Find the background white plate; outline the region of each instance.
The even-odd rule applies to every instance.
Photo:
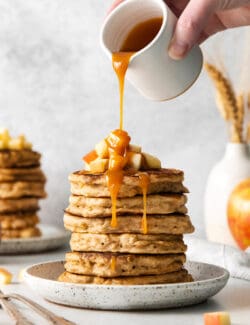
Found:
[[[40,237],[26,238],[12,239],[8,239],[0,241],[0,254],[16,254],[31,253],[35,253],[55,249],[60,247],[63,245],[68,243],[70,236],[69,232],[51,225],[42,225],[42,224],[37,227],[41,230],[42,234]]]
[[[186,267],[194,278],[194,282],[188,283],[151,285],[130,285],[126,286],[116,285],[103,285],[63,283],[56,280],[60,274],[64,271],[63,261],[57,261],[44,263],[34,265],[26,269],[24,276],[25,282],[36,292],[49,301],[70,306],[80,307],[84,308],[118,310],[145,309],[153,309],[178,307],[196,304],[204,301],[218,292],[225,286],[229,277],[229,272],[221,267],[203,263],[193,262],[187,262]]]

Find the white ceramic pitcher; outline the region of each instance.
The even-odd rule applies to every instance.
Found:
[[[205,221],[206,233],[209,240],[237,247],[238,246],[231,234],[228,224],[227,215],[227,208],[229,196],[238,184],[245,179],[250,178],[250,152],[247,144],[240,143],[228,143],[227,145],[225,154],[221,161],[216,164],[209,175],[205,194]]]
[[[161,101],[170,99],[179,95],[185,91],[193,84],[200,74],[203,62],[201,50],[198,46],[194,47],[184,59],[177,61],[170,58],[167,50],[172,37],[177,18],[168,7],[163,0],[126,0],[121,4],[106,18],[101,31],[101,43],[105,51],[111,59],[112,53],[118,51],[131,29],[137,24],[152,18],[161,17],[163,18],[161,29],[153,40],[145,47],[132,56],[127,73],[127,78],[142,95],[150,99]]]

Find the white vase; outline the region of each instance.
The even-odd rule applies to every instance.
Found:
[[[212,241],[234,246],[238,247],[238,246],[231,234],[228,224],[227,217],[227,206],[229,197],[235,187],[243,180],[250,177],[250,154],[248,144],[228,143],[227,145],[225,154],[221,161],[218,162],[211,171],[208,178],[205,196],[205,225],[207,238]]]

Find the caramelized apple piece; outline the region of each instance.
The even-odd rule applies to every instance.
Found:
[[[100,173],[105,172],[108,168],[108,163],[109,163],[108,159],[103,159],[98,157],[98,158],[92,161],[88,164],[87,165],[88,170],[94,173]]]
[[[8,148],[12,150],[19,150],[23,149],[24,145],[21,139],[19,138],[12,138],[14,139],[10,139],[8,144]]]
[[[141,153],[142,150],[140,146],[132,144],[129,144],[128,149],[129,152]]]
[[[126,167],[131,168],[136,170],[140,170],[142,163],[142,155],[140,153],[132,152],[128,152],[127,155],[128,159],[127,160]]]
[[[122,156],[116,153],[112,153],[110,156],[109,161],[109,170],[114,170],[112,171],[120,170],[124,168],[127,162],[127,157]]]
[[[143,156],[145,160],[144,161],[148,169],[160,169],[161,167],[161,163],[159,159],[158,158],[147,153],[142,153]]]
[[[100,158],[108,158],[109,156],[108,144],[107,144],[106,140],[102,140],[102,141],[98,143],[95,147],[95,150],[97,154]]]
[[[7,270],[3,268],[0,268],[0,284],[10,284],[12,280],[12,274]]]
[[[230,317],[228,313],[226,312],[216,312],[212,313],[205,313],[204,316],[204,325],[231,325]]]
[[[110,151],[114,151],[117,153],[121,155],[124,155],[125,151],[129,144],[130,140],[130,138],[127,132],[119,129],[112,131],[106,140],[108,145],[110,149],[113,149]]]
[[[85,160],[84,161],[88,164],[94,160],[98,158],[98,156],[95,150],[93,150],[91,151],[81,159]]]

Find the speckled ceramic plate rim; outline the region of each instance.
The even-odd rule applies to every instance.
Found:
[[[0,241],[0,255],[17,255],[29,253],[36,253],[53,250],[65,245],[69,242],[70,233],[65,230],[53,225],[41,224],[37,226],[41,230],[42,234],[40,237],[22,238],[5,239]]]
[[[0,245],[1,243],[6,244],[10,243],[12,244],[16,242],[18,243],[20,242],[24,243],[25,242],[40,242],[44,240],[47,240],[60,238],[69,236],[70,233],[69,233],[62,228],[62,229],[58,227],[51,225],[43,224],[37,225],[37,227],[41,230],[41,234],[42,233],[40,237],[20,238],[4,239],[1,240]],[[44,232],[46,232],[49,227],[50,231],[51,229],[56,232],[53,234],[44,234]]]
[[[61,282],[56,280],[44,278],[37,276],[29,274],[29,272],[32,268],[37,267],[44,265],[53,263],[64,264],[66,261],[59,260],[56,260],[47,262],[34,264],[27,267],[24,271],[24,279],[28,282],[28,277],[39,279],[46,282],[48,281],[52,283],[59,283],[70,287],[75,286],[81,288],[85,288],[85,287],[94,289],[106,287],[105,288],[119,289],[124,288],[134,288],[132,289],[141,288],[145,289],[160,288],[169,288],[178,286],[178,288],[190,286],[193,288],[194,286],[198,286],[201,284],[205,284],[219,281],[220,280],[224,280],[226,285],[228,279],[229,279],[230,275],[229,271],[219,266],[212,264],[205,263],[193,261],[187,261],[187,263],[199,264],[205,267],[213,267],[217,270],[223,272],[223,274],[219,276],[211,277],[207,279],[203,280],[196,280],[192,282],[172,283],[167,284],[135,285],[113,285],[81,284],[69,282]]]

